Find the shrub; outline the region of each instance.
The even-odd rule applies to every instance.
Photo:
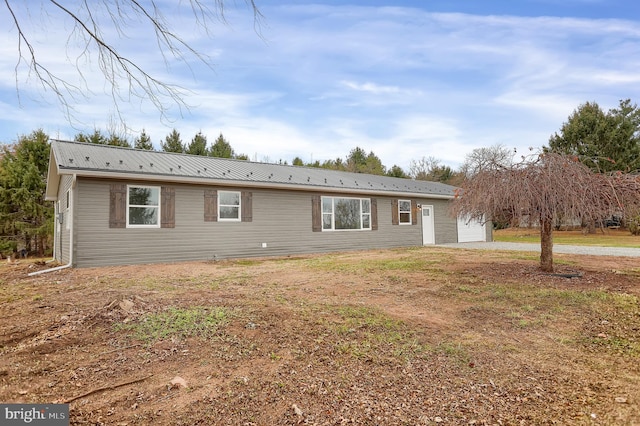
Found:
[[[7,256],[11,255],[13,253],[17,250],[17,243],[14,241],[4,239],[0,239],[0,257],[1,259],[2,255]]]
[[[627,227],[627,228],[631,233],[631,234],[635,236],[640,235],[640,215],[638,215],[628,219],[626,223]]]

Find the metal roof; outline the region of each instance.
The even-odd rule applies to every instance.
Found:
[[[238,186],[276,187],[301,190],[359,193],[389,193],[440,198],[453,198],[455,187],[442,183],[347,172],[318,168],[255,162],[240,160],[153,151],[87,143],[52,140],[47,193],[47,199],[56,199],[59,175],[68,174],[87,176],[149,180],[154,180]]]

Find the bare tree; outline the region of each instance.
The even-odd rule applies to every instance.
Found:
[[[497,144],[490,147],[484,147],[475,149],[470,153],[466,155],[465,160],[460,169],[461,173],[467,178],[470,178],[482,170],[493,169],[497,167],[505,167],[512,164],[515,153],[514,151],[501,144]]]
[[[411,160],[409,167],[409,174],[412,179],[419,180],[430,180],[431,172],[436,168],[441,166],[441,161],[433,156],[425,157],[424,156],[419,160]]]
[[[523,158],[521,162],[506,166],[497,165],[490,168],[484,168],[463,183],[452,205],[452,213],[482,220],[486,218],[503,221],[510,221],[513,225],[525,220],[539,222],[541,239],[541,249],[540,264],[542,271],[553,272],[553,231],[556,221],[560,218],[574,218],[589,222],[603,219],[617,212],[633,211],[640,206],[640,176],[620,173],[606,174],[594,173],[575,156],[546,153]]]
[[[63,2],[56,0],[43,0],[39,2],[3,0],[13,26],[7,30],[16,31],[17,59],[15,68],[18,97],[20,92],[18,81],[26,63],[26,75],[34,76],[44,91],[52,91],[69,119],[73,117],[74,109],[72,101],[78,97],[86,97],[91,91],[81,64],[90,62],[93,56],[104,77],[106,88],[110,90],[116,112],[123,123],[118,104],[133,97],[144,98],[152,102],[164,118],[170,105],[177,105],[181,111],[189,106],[184,101],[185,90],[150,74],[141,63],[124,54],[106,34],[109,29],[114,30],[120,40],[130,38],[130,33],[148,27],[151,36],[156,40],[159,53],[167,66],[169,57],[176,58],[188,66],[193,59],[210,66],[209,59],[186,41],[179,34],[168,22],[157,2],[130,0],[107,0]],[[74,66],[77,73],[79,84],[54,72],[42,57],[46,57],[33,40],[37,38],[37,32],[46,33],[48,27],[31,28],[26,22],[27,18],[38,12],[58,24],[59,29],[67,19],[72,22],[65,46],[60,46],[60,55],[69,54],[69,46],[75,41],[80,49],[76,58],[69,57],[68,62]],[[200,27],[207,33],[213,23],[225,22],[225,0],[189,0],[189,5],[194,24],[191,28]],[[258,25],[262,16],[253,0],[244,0],[254,13],[254,22]]]
[[[427,157],[423,157],[419,160],[411,160],[409,168],[409,174],[412,179],[418,180],[433,181],[451,184],[455,181],[458,174],[449,166],[442,164],[440,160],[432,156]]]

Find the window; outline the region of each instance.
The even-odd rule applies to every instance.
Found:
[[[65,226],[66,230],[70,230],[70,221],[71,223],[70,216],[70,194],[71,190],[69,188],[66,193],[66,205],[63,217],[64,223],[65,221]]]
[[[56,204],[56,222],[55,227],[58,233],[60,234],[62,230],[62,226],[64,219],[63,213],[62,210],[62,202],[63,201],[59,200]]]
[[[127,227],[145,227],[149,228],[156,227],[160,227],[160,188],[147,186],[127,186]]]
[[[129,185],[122,183],[111,183],[110,187],[109,202],[109,228],[175,228],[175,187],[161,187],[137,185]]]
[[[252,222],[253,218],[252,211],[252,192],[248,191],[221,191],[210,188],[204,189],[204,222],[211,222],[225,221],[230,222]]]
[[[322,230],[368,230],[372,229],[371,222],[371,199],[350,198],[322,197]]]
[[[410,200],[399,200],[398,202],[399,224],[408,224],[408,225],[412,224],[411,209],[411,204],[412,204]]]
[[[220,221],[240,221],[241,219],[240,213],[241,205],[241,197],[240,192],[222,191],[218,191],[218,217]]]

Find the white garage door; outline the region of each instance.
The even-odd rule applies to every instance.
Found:
[[[475,220],[470,220],[467,218],[459,218],[457,226],[458,226],[458,242],[476,242],[480,241],[482,242],[486,241],[486,231],[485,224],[479,221]]]

